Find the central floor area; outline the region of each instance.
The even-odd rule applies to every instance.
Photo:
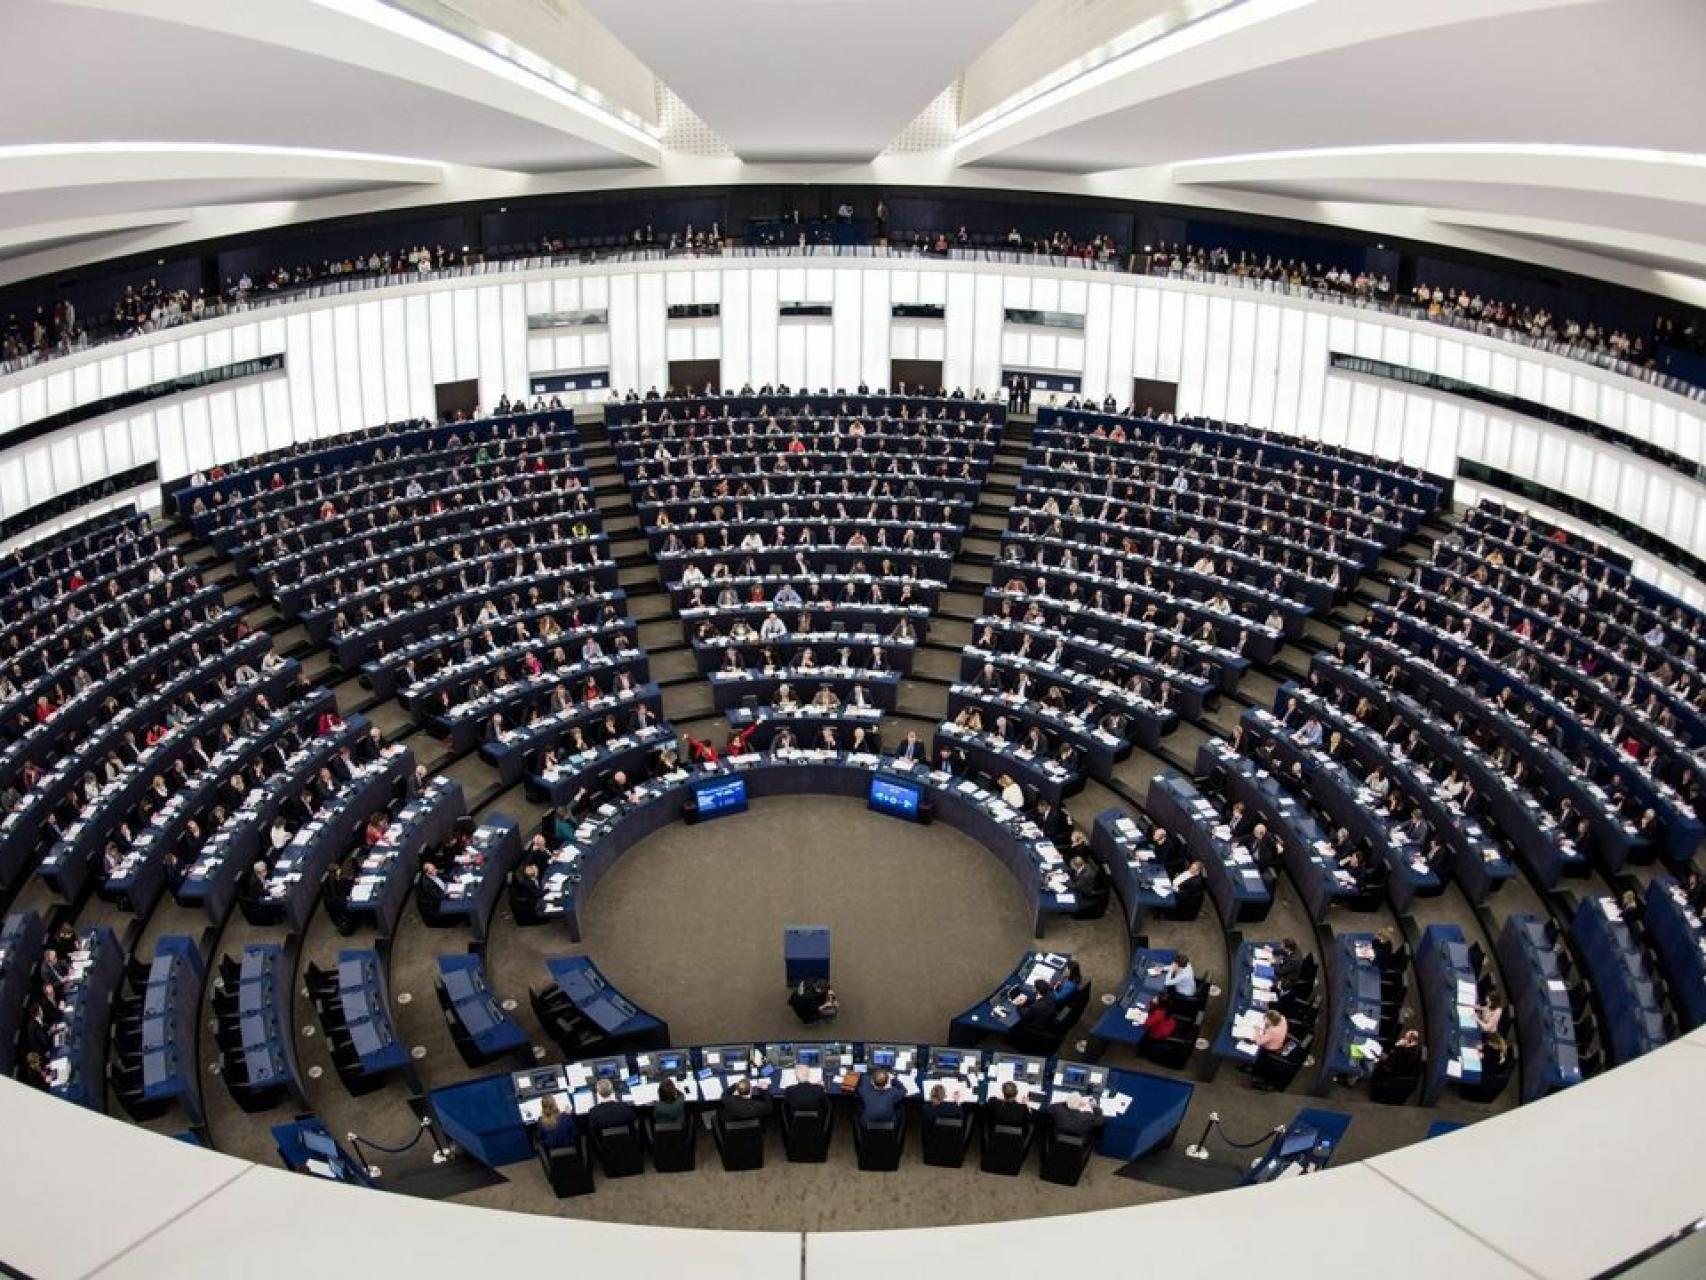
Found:
[[[1117,919],[1051,921],[1044,940],[1033,940],[1025,897],[1006,866],[978,843],[945,825],[923,827],[871,812],[855,799],[810,796],[761,798],[750,811],[691,827],[676,823],[626,853],[594,890],[585,918],[585,950],[624,993],[669,1023],[674,1044],[805,1038],[944,1042],[950,1018],[989,994],[1031,946],[1073,952],[1101,990],[1121,980],[1130,946]],[[786,924],[826,924],[832,931],[832,974],[844,1011],[833,1025],[803,1028],[786,1004],[781,935]],[[549,926],[505,934],[493,962],[509,970],[496,985],[511,992],[544,982],[546,956],[571,950],[562,929]]]

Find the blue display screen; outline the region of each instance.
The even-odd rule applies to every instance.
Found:
[[[700,785],[695,790],[695,802],[701,819],[711,818],[748,810],[746,782],[745,778],[730,778]]]
[[[922,796],[922,792],[919,787],[882,776],[874,776],[871,781],[868,799],[868,807],[873,810],[914,821],[918,820]]]

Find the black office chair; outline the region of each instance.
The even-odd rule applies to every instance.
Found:
[[[785,1105],[780,1109],[781,1127],[786,1157],[789,1162],[821,1163],[827,1161],[833,1122],[833,1112],[827,1096],[821,1108],[791,1109]]]
[[[1094,1150],[1094,1135],[1056,1132],[1052,1128],[1043,1143],[1040,1165],[1040,1176],[1043,1181],[1072,1187],[1078,1184]]]
[[[941,1167],[962,1167],[976,1128],[974,1114],[962,1110],[961,1115],[945,1117],[931,1117],[927,1112],[922,1122],[921,1135],[921,1151],[923,1164]]]
[[[1195,1049],[1200,1029],[1196,1023],[1179,1019],[1172,1034],[1164,1038],[1146,1037],[1139,1045],[1139,1051],[1145,1059],[1159,1066],[1180,1071],[1185,1067]]]
[[[1086,893],[1079,895],[1078,904],[1071,917],[1080,920],[1088,920],[1099,919],[1107,913],[1111,899],[1110,881],[1106,869],[1098,863],[1095,883],[1092,889]]]
[[[621,1124],[602,1127],[593,1132],[592,1145],[606,1178],[618,1178],[638,1175],[644,1171],[643,1146],[638,1123],[631,1121]]]
[[[1176,921],[1194,921],[1200,913],[1206,897],[1206,877],[1198,875],[1188,880],[1176,891],[1173,902],[1161,912],[1164,918]]]
[[[554,1194],[559,1198],[573,1197],[592,1193],[595,1189],[591,1162],[588,1155],[585,1135],[578,1137],[574,1146],[550,1148],[535,1136],[534,1142],[536,1153]]]
[[[764,1164],[765,1131],[763,1119],[757,1117],[727,1122],[720,1113],[713,1121],[713,1133],[725,1171],[744,1171],[762,1168]]]
[[[980,1169],[984,1172],[1016,1177],[1022,1169],[1029,1154],[1034,1128],[1033,1122],[1026,1122],[1022,1127],[1003,1124],[990,1124],[983,1127]]]
[[[1289,1040],[1283,1051],[1276,1052],[1265,1050],[1259,1051],[1252,1069],[1252,1086],[1261,1091],[1282,1091],[1288,1088],[1296,1076],[1307,1056],[1312,1036],[1306,1038]]]
[[[1415,1092],[1421,1080],[1422,1072],[1419,1067],[1403,1072],[1374,1072],[1369,1078],[1369,1095],[1371,1100],[1386,1105],[1404,1105]]]
[[[898,1169],[905,1143],[906,1129],[906,1117],[904,1112],[899,1112],[894,1120],[871,1122],[862,1119],[856,1120],[854,1128],[855,1145],[858,1168],[865,1171],[893,1171]]]
[[[660,1123],[654,1120],[649,1121],[646,1128],[654,1171],[667,1173],[691,1171],[696,1168],[696,1140],[697,1126],[692,1115],[684,1112],[678,1120],[670,1123]]]

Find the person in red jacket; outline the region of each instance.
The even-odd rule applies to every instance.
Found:
[[[1163,993],[1155,996],[1152,1001],[1144,1025],[1146,1039],[1157,1040],[1165,1040],[1173,1034],[1177,1027],[1177,1019],[1170,1013],[1167,996]]]

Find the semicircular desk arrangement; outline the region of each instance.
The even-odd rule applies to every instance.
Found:
[[[822,1105],[779,1109],[789,1160],[824,1159],[836,1114],[892,1076],[895,1106],[856,1104],[851,1124],[860,1168],[897,1168],[914,1118],[925,1163],[959,1165],[980,1131],[982,1168],[1076,1183],[1094,1151],[1130,1162],[1166,1149],[1219,1061],[1280,1092],[1311,1062],[1312,1093],[1341,1105],[1525,1102],[1514,1114],[1322,1176],[1347,1115],[1307,1108],[1275,1140],[1227,1211],[1255,1230],[1333,1198],[1320,1264],[1399,1237],[1414,1245],[1399,1273],[1450,1264],[1489,1274],[1584,1274],[1679,1227],[1687,1142],[1706,1137],[1706,1113],[1682,1086],[1706,1015],[1699,674],[1706,619],[1644,585],[1605,550],[1516,510],[1485,505],[1441,523],[1450,483],[1394,463],[1219,423],[1158,422],[1069,406],[1024,426],[987,400],[766,388],[705,399],[615,402],[586,434],[567,411],[517,405],[477,422],[403,423],[233,463],[175,488],[178,527],[130,512],[92,520],[13,557],[0,588],[21,609],[3,628],[7,815],[0,823],[0,1066],[45,1091],[204,1144],[219,1137],[202,1084],[215,1073],[300,1180],[93,1122],[8,1086],[0,1091],[18,1227],[0,1260],[34,1274],[145,1274],[170,1249],[280,1240],[301,1205],[346,1266],[373,1256],[390,1223],[433,1246],[428,1274],[496,1247],[614,1257],[646,1240],[646,1264],[800,1269],[765,1237],[681,1235],[480,1215],[386,1196],[334,1233],[320,1182],[372,1183],[367,1163],[312,1112],[336,1110],[321,1057],[352,1099],[400,1082],[441,1143],[492,1169],[536,1159],[560,1196],[630,1172],[691,1168],[696,1126],[654,1116],[666,1081],[705,1117],[727,1169],[762,1164],[764,1121],[724,1102],[822,1082]],[[935,1043],[797,1039],[679,1046],[584,955],[555,957],[529,1011],[558,1064],[486,972],[486,947],[514,927],[559,930],[574,944],[599,877],[651,833],[800,793],[851,798],[895,819],[950,825],[997,855],[1024,893],[1032,933],[1117,908],[1132,947],[1129,969],[1092,1019],[1084,980],[1045,1026],[1014,1016],[1027,985],[1060,981],[1068,956],[1036,950]],[[509,1069],[424,1086],[392,987],[398,943],[420,927],[466,929],[473,941],[435,964],[445,1029],[468,1066]],[[825,1276],[928,1258],[1017,1273],[1004,1226],[808,1239],[805,1270]],[[1570,1221],[1539,1237],[1534,1206],[1574,1167],[1575,1137],[1605,1144],[1600,1176],[1632,1179],[1647,1160],[1654,1192],[1590,1240]],[[105,1241],[71,1238],[54,1185],[77,1140],[103,1152],[76,1176],[113,1211]],[[1224,948],[1228,991],[1165,992],[1177,937]],[[1085,1220],[1089,1235],[1207,1223],[1208,1197]],[[664,717],[670,682],[706,685],[727,745]],[[659,680],[639,636],[678,618],[696,674]],[[904,691],[928,648],[948,651],[933,725]],[[538,1123],[548,1100],[591,1130],[556,1145]],[[304,1071],[296,1001],[304,997],[323,1033]],[[478,759],[492,783],[471,796],[445,766]],[[1641,1093],[1676,1085],[1678,1112],[1661,1125]],[[205,570],[224,558],[256,594],[235,597]],[[517,795],[545,808],[535,828],[499,811]],[[1085,1133],[1042,1115],[1054,1104],[1095,1117]],[[1288,923],[1257,939],[1238,928],[1278,912]],[[1187,1273],[1225,1251],[1195,1238]],[[261,1274],[287,1259],[244,1247]],[[631,503],[639,534],[610,532]],[[1084,1018],[1080,1059],[1060,1050]],[[1147,1069],[1099,1061],[1111,1046]]]

